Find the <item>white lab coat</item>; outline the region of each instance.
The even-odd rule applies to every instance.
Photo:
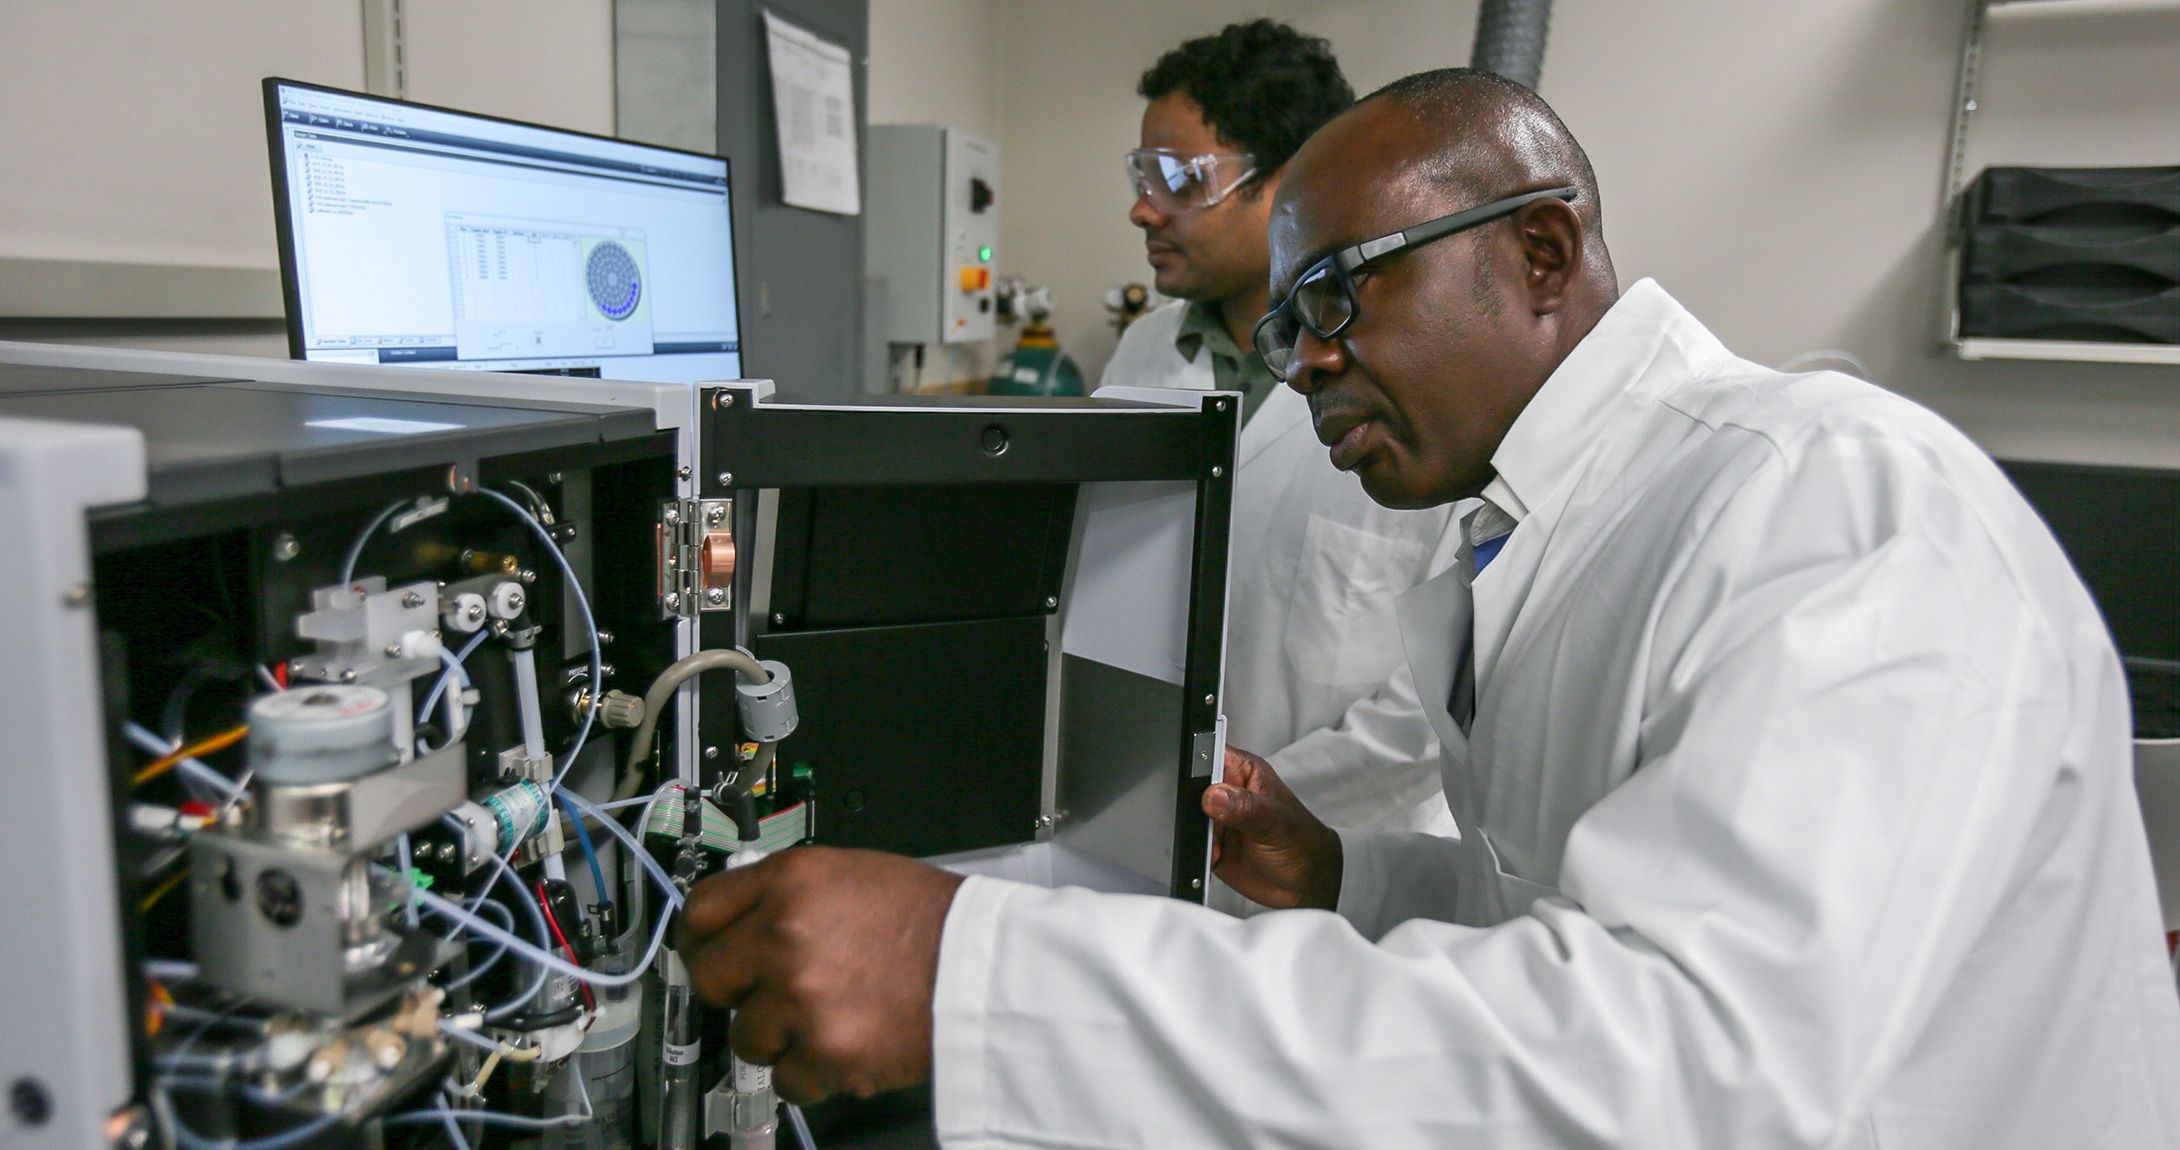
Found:
[[[1417,511],[1388,510],[1369,499],[1355,476],[1335,470],[1313,431],[1306,400],[1285,386],[1275,388],[1239,436],[1230,532],[1228,626],[1224,704],[1229,744],[1266,755],[1314,812],[1334,826],[1452,831],[1439,792],[1438,743],[1404,674],[1397,637],[1396,597],[1453,563],[1458,541],[1451,506]],[[1176,300],[1138,319],[1126,331],[1102,377],[1102,385],[1208,390],[1214,386],[1210,353],[1188,360],[1174,346],[1187,303]],[[1240,899],[1223,890],[1213,903],[1238,911]]]
[[[1838,374],[1786,376],[1736,358],[1648,280],[1632,289],[1546,383],[1493,460],[1524,511],[1507,546],[1473,588],[1480,698],[1469,738],[1435,705],[1448,799],[1464,837],[1347,832],[1340,913],[1290,912],[1237,921],[1180,903],[967,879],[948,914],[934,1004],[936,1116],[949,1149],[1546,1147],[2170,1150],[2180,1144],[2180,1026],[2130,773],[2125,689],[2103,622],[2047,532],[1986,458],[1931,413]],[[1445,699],[1473,598],[1467,558],[1402,600],[1403,638],[1425,700]]]

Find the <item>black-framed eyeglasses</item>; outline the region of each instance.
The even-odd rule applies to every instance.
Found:
[[[1351,274],[1375,260],[1502,218],[1537,200],[1549,198],[1572,200],[1578,192],[1572,185],[1524,193],[1444,216],[1334,252],[1303,272],[1286,298],[1278,302],[1254,329],[1254,345],[1275,379],[1285,382],[1300,332],[1306,329],[1322,341],[1336,337],[1353,322],[1358,311]]]

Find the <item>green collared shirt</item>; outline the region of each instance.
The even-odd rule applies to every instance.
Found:
[[[1252,348],[1245,352],[1237,347],[1215,310],[1203,304],[1192,302],[1185,309],[1175,340],[1175,347],[1182,356],[1192,362],[1206,350],[1210,355],[1215,390],[1240,391],[1244,397],[1241,426],[1246,426],[1278,385],[1262,359]]]

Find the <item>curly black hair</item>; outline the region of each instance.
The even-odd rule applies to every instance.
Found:
[[[1255,157],[1259,178],[1279,170],[1310,135],[1354,102],[1354,94],[1325,39],[1303,35],[1284,23],[1262,18],[1227,26],[1216,34],[1192,39],[1163,55],[1139,80],[1138,95],[1152,101],[1175,92],[1185,94],[1202,107],[1204,119],[1220,139]]]

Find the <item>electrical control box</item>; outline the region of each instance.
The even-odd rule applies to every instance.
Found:
[[[40,885],[0,933],[0,957],[18,977],[0,995],[0,1078],[11,1090],[10,1146],[432,1146],[451,1121],[483,1148],[528,1129],[550,1146],[690,1146],[774,1121],[770,1094],[738,1086],[721,1013],[699,1006],[671,953],[672,900],[740,851],[857,845],[1023,881],[1202,899],[1209,831],[1197,805],[1219,759],[1225,553],[1238,404],[1228,393],[1148,392],[1079,400],[794,400],[764,381],[678,386],[0,343],[0,520],[15,548],[0,570],[0,726],[0,866]]]
[[[871,125],[866,178],[866,275],[883,282],[881,329],[888,343],[921,345],[975,342],[992,339],[995,331],[995,267],[999,230],[999,152],[994,144],[956,128],[930,125]]]

